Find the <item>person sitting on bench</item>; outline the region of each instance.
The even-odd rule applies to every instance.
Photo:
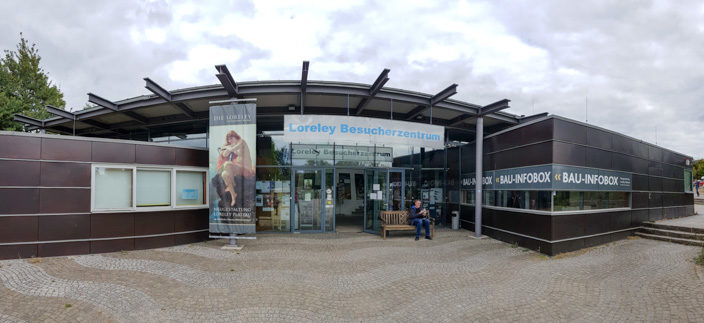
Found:
[[[409,225],[416,225],[416,233],[415,240],[418,241],[420,237],[421,229],[421,225],[423,225],[425,230],[425,239],[432,240],[430,233],[429,225],[430,223],[427,217],[427,210],[422,208],[420,199],[415,201],[414,205],[410,208],[409,213]]]

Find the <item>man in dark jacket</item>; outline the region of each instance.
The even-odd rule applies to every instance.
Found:
[[[423,225],[425,230],[425,239],[432,240],[432,237],[430,236],[429,223],[430,223],[427,217],[427,211],[421,207],[421,200],[416,200],[414,204],[409,211],[409,222],[411,225],[415,225],[417,230],[415,240],[418,241],[420,237],[421,225]]]

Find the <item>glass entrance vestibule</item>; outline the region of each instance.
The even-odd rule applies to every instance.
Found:
[[[446,184],[456,184],[446,181],[445,149],[431,150],[408,146],[348,146],[333,144],[299,144],[287,142],[280,135],[264,134],[257,138],[256,196],[257,232],[298,232],[302,233],[325,232],[357,232],[378,233],[380,229],[379,214],[385,210],[404,210],[411,206],[414,199],[420,199],[436,221],[442,223],[445,211]]]
[[[359,232],[378,233],[380,229],[379,215],[382,210],[405,210],[406,189],[405,174],[408,169],[398,168],[361,168],[301,167],[292,167],[290,186],[291,208],[288,213],[292,216],[290,222],[290,231],[297,232]],[[279,206],[279,211],[288,212]],[[285,202],[280,205],[285,206]]]

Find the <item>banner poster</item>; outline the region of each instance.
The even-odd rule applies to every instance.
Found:
[[[235,234],[254,233],[256,221],[255,204],[255,193],[256,139],[256,103],[236,103],[232,104],[210,106],[209,133],[209,182],[210,188],[209,211],[209,231],[211,237],[223,237]]]

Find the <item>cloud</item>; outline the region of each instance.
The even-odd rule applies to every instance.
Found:
[[[697,134],[704,117],[698,103],[704,101],[704,67],[698,63],[704,48],[704,6],[697,2],[639,1],[598,1],[594,2],[534,1],[323,1],[294,2],[279,0],[271,1],[211,3],[207,2],[129,1],[42,2],[10,1],[0,2],[0,10],[13,13],[0,22],[0,46],[10,49],[17,43],[19,31],[39,46],[43,67],[64,91],[69,107],[81,108],[89,91],[114,100],[145,94],[141,78],[147,75],[169,89],[216,83],[213,66],[225,62],[238,80],[298,79],[302,60],[311,60],[310,78],[371,83],[383,68],[392,69],[387,86],[434,93],[453,83],[460,84],[455,98],[483,105],[504,98],[512,99],[510,113],[531,114],[545,111],[592,123],[698,157],[704,156]]]

